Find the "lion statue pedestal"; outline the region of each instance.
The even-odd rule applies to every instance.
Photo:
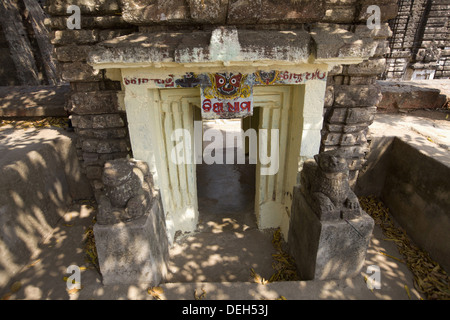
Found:
[[[294,196],[291,213],[288,238],[291,254],[296,262],[299,275],[302,280],[313,280],[339,279],[356,276],[362,268],[374,226],[374,220],[360,208],[358,200],[348,183],[348,168],[346,160],[339,151],[328,151],[315,156],[315,160],[305,162],[301,174],[301,185],[294,188]]]

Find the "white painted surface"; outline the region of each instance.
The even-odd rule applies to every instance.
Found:
[[[171,153],[177,142],[170,139],[173,129],[184,128],[194,137],[193,108],[200,106],[200,88],[182,89],[157,89],[149,85],[127,86],[125,90],[124,104],[127,115],[133,154],[134,158],[146,161],[154,177],[155,185],[161,192],[170,243],[172,243],[176,231],[189,232],[196,230],[198,218],[196,176],[194,152],[190,154],[192,164],[175,164],[170,159]],[[303,159],[310,158],[319,152],[326,81],[320,80],[309,80],[306,84],[287,86],[254,86],[254,106],[261,108],[259,129],[268,129],[268,142],[263,141],[259,146],[270,150],[270,129],[279,129],[279,169],[275,175],[261,175],[261,166],[257,164],[255,206],[259,229],[281,227],[283,235],[287,238],[293,186],[297,183],[297,174]],[[121,69],[122,77],[137,77],[142,75],[162,78],[168,71],[159,68]],[[296,72],[318,69],[317,65],[305,65],[294,68]],[[180,75],[191,69],[179,68]],[[207,70],[212,73],[218,70]]]

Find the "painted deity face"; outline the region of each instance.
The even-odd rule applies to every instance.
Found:
[[[222,94],[226,96],[231,96],[235,95],[238,91],[241,84],[242,74],[239,74],[235,75],[232,73],[229,74],[225,73],[216,73],[215,76],[215,84],[218,91]]]
[[[276,71],[265,72],[263,71],[259,71],[256,73],[256,77],[257,81],[263,84],[270,85],[268,84],[272,84],[277,80],[278,74],[280,72]]]

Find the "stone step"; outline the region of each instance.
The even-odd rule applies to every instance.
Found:
[[[61,129],[2,129],[0,133],[0,173],[1,177],[0,192],[0,288],[4,286],[14,274],[26,265],[33,254],[41,249],[41,242],[55,229],[73,199],[86,199],[91,197],[90,187],[87,181],[83,179],[77,158],[72,135]]]
[[[447,82],[436,80],[420,80],[418,81],[377,81],[381,88],[382,98],[377,107],[378,112],[396,112],[400,110],[429,109],[436,109],[443,108],[450,99],[450,87]]]
[[[0,117],[16,118],[29,117],[66,117],[67,115],[65,108],[67,97],[70,91],[70,85],[61,85],[59,86],[4,86],[0,87]]]

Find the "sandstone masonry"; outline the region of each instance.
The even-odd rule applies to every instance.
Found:
[[[393,35],[389,42],[390,53],[386,55],[387,65],[385,76],[386,79],[402,79],[406,80],[415,79],[449,79],[450,75],[450,3],[446,0],[398,0],[398,15],[389,22]]]

